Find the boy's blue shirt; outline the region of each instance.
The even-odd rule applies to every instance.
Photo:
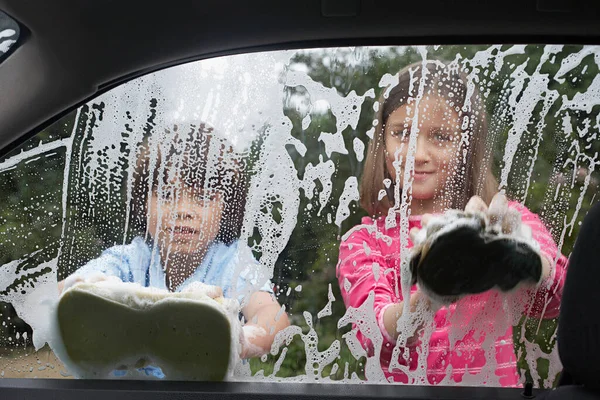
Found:
[[[258,290],[273,293],[271,282],[267,280],[260,288],[258,282],[260,278],[261,266],[254,258],[250,249],[238,240],[228,245],[221,242],[213,242],[209,247],[205,257],[194,273],[175,290],[180,291],[186,288],[190,283],[198,281],[207,284],[221,287],[226,298],[237,298],[241,305],[250,295]],[[124,282],[134,282],[146,287],[153,287],[167,290],[165,275],[157,246],[150,247],[141,237],[136,237],[131,244],[114,246],[106,250],[97,258],[89,262],[78,270],[75,274],[84,276],[98,273],[102,273],[120,278]],[[160,378],[165,377],[160,368],[149,366],[138,371],[143,374]],[[121,376],[126,375],[128,371],[113,371],[114,376]]]

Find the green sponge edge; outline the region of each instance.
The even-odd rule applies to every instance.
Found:
[[[143,307],[130,306],[75,286],[64,293],[60,298],[57,309],[58,326],[66,354],[74,365],[85,375],[100,376],[122,367],[133,368],[148,364],[160,366],[168,379],[219,381],[224,379],[228,370],[231,348],[231,326],[226,314],[208,301],[177,297],[166,297]]]

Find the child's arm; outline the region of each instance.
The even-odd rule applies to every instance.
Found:
[[[402,314],[404,305],[400,287],[396,283],[398,279],[397,273],[398,268],[391,267],[381,252],[374,233],[368,232],[371,227],[365,226],[354,231],[347,239],[343,240],[340,246],[339,262],[337,268],[337,274],[341,292],[346,307],[359,308],[366,301],[371,290],[374,294],[374,300],[373,309],[377,323],[384,338],[389,342],[394,343],[398,335],[396,328],[398,320]],[[411,310],[414,310],[421,295],[417,292],[411,295]]]
[[[97,282],[105,280],[110,276],[115,276],[113,275],[108,275],[101,272],[85,274],[80,274],[78,270],[74,274],[59,282],[58,283],[59,294],[61,294],[65,288],[67,288],[79,282],[86,282],[90,283]]]
[[[397,322],[402,315],[404,310],[404,302],[400,300],[400,302],[388,305],[383,310],[383,324],[387,333],[390,338],[397,338],[400,333],[397,330]],[[411,294],[410,299],[410,308],[411,312],[416,312],[418,303],[421,301],[427,301],[426,297],[419,291]],[[416,331],[415,334],[408,340],[407,344],[410,345],[414,344],[418,339]]]
[[[511,207],[517,210],[522,215],[522,222],[531,228],[533,237],[540,245],[544,275],[541,283],[536,290],[535,294],[531,293],[533,300],[528,312],[529,316],[550,319],[558,316],[566,272],[567,258],[560,252],[551,235],[538,216],[530,211],[524,206],[518,203],[511,203]]]
[[[288,317],[286,313],[275,299],[271,293],[259,291],[252,294],[248,303],[242,310],[245,318],[248,322],[243,328],[244,339],[241,356],[243,358],[248,358],[260,356],[270,351],[274,339],[277,333],[289,325]]]
[[[470,207],[488,213],[491,219],[498,218],[503,219],[503,229],[506,222],[510,226],[511,217],[521,218],[521,223],[527,225],[531,230],[532,237],[540,246],[540,253],[542,265],[542,280],[536,288],[528,291],[530,301],[527,313],[533,317],[550,319],[558,316],[563,287],[567,261],[566,257],[560,253],[551,235],[539,217],[530,211],[523,205],[517,202],[509,202],[504,195],[499,193],[493,198],[488,210],[486,204],[480,199],[475,197],[470,200],[466,210]]]
[[[146,273],[141,268],[131,265],[132,260],[137,260],[139,264],[143,264],[142,258],[149,257],[146,250],[143,246],[142,242],[138,242],[136,238],[131,244],[115,246],[103,251],[99,257],[90,261],[64,280],[58,282],[59,294],[66,288],[80,281],[88,280],[92,282],[102,280],[109,276],[113,276],[124,282],[130,282],[142,277]]]

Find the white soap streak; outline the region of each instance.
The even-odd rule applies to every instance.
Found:
[[[419,45],[418,50],[422,58],[421,75],[419,81],[416,95],[409,91],[409,96],[414,96],[414,111],[409,139],[406,159],[403,170],[402,185],[402,194],[396,192],[395,205],[390,209],[398,210],[400,218],[400,245],[401,273],[401,288],[403,299],[409,299],[410,293],[412,276],[409,266],[409,255],[408,242],[409,238],[408,219],[411,201],[413,177],[414,169],[414,156],[416,152],[417,141],[417,137],[419,133],[420,103],[423,97],[428,78],[427,57],[427,51],[425,47]],[[409,302],[404,302],[404,313],[407,314],[410,312]],[[399,179],[400,164],[396,168],[396,174]],[[412,83],[415,70],[412,71],[410,77]],[[400,185],[395,185],[398,192]],[[398,160],[398,155],[395,156],[396,160]]]
[[[566,95],[563,95],[563,109],[576,110],[581,110],[591,114],[593,108],[600,103],[600,75],[596,75],[586,91],[584,92],[577,92],[570,101]],[[600,62],[597,63],[600,67]]]
[[[305,130],[309,127],[311,122],[311,118],[310,114],[307,114],[302,120],[302,129]]]
[[[84,164],[83,160],[84,148],[83,144],[86,140],[86,135],[91,135],[92,129],[92,120],[97,118],[97,111],[92,108],[85,114],[86,122],[80,132],[79,148],[73,148],[75,136],[78,132],[77,127],[82,116],[82,109],[77,109],[77,114],[75,119],[74,128],[70,136],[71,144],[67,149],[67,156],[65,162],[65,167],[63,173],[62,206],[62,213],[63,221],[61,235],[61,246],[59,249],[59,259],[63,252],[65,244],[65,234],[68,222],[67,219],[67,208],[70,190],[73,190],[73,193],[78,193],[83,190],[83,179],[75,179],[71,188],[71,175],[78,171],[82,174]],[[71,166],[72,158],[76,150],[78,164]],[[73,243],[71,243],[69,249],[70,254],[73,250]],[[77,226],[78,220],[72,222],[74,227]]]
[[[0,53],[6,53],[16,41],[17,40],[9,39],[5,39],[14,36],[16,33],[16,31],[12,29],[5,29],[1,31],[0,32],[0,40],[2,40],[0,43]]]
[[[367,357],[367,353],[360,342],[357,337],[357,329],[353,329],[348,332],[341,337],[346,341],[346,343],[353,357],[358,360],[362,357]]]
[[[380,361],[380,355],[383,343],[383,339],[376,320],[374,311],[374,294],[372,290],[362,305],[358,308],[348,307],[344,316],[338,322],[338,329],[349,324],[356,324],[356,326],[364,336],[372,342],[373,346],[373,356],[368,356],[365,366],[365,374],[367,381],[373,383],[385,381],[385,376],[381,368]],[[350,336],[344,336],[352,351],[353,347],[356,355],[363,355],[356,347],[355,343]]]
[[[54,307],[58,299],[57,275],[57,266],[63,244],[61,239],[61,247],[56,258],[25,270],[19,268],[24,260],[16,260],[0,267],[0,292],[6,292],[5,295],[0,296],[0,300],[11,303],[21,318],[30,325],[33,331],[32,340],[37,351],[47,343],[51,345],[56,341],[52,316]],[[42,144],[35,148],[18,154],[0,164],[0,171],[14,167],[23,161],[62,147],[66,148],[62,195],[63,221],[66,217],[66,205],[72,141],[80,114],[78,109],[72,134],[69,138],[61,139],[48,143]],[[18,285],[13,289],[8,291],[9,285]],[[64,222],[61,235],[64,239]],[[28,256],[34,256],[38,251]]]
[[[273,341],[270,352],[271,355],[276,355],[279,351],[282,345],[288,346],[292,343],[293,339],[296,335],[302,335],[302,328],[296,325],[290,325],[277,333]]]
[[[381,268],[379,264],[380,263],[374,262],[372,264],[372,271],[374,278],[376,282],[379,280],[381,273]]]
[[[332,289],[331,283],[329,283],[328,286],[328,301],[326,305],[322,310],[318,312],[317,316],[319,319],[332,315],[332,304],[335,300],[335,298],[333,294]]]
[[[343,191],[339,199],[339,203],[336,214],[335,224],[340,227],[343,221],[350,216],[350,212],[349,205],[351,201],[358,201],[360,197],[358,189],[358,182],[356,176],[352,176],[346,179]]]
[[[20,268],[24,260],[15,260],[0,267],[0,294],[0,301],[11,303],[20,317],[31,326],[33,333],[32,337],[35,349],[38,350],[47,343],[52,343],[54,339],[52,334],[54,329],[52,320],[53,312],[58,296],[58,290],[56,278],[57,257],[49,261],[41,263],[33,268],[24,269]],[[36,255],[39,251],[30,255]]]
[[[283,362],[285,359],[288,349],[286,346],[285,348],[283,348],[279,357],[275,363],[273,369],[272,377],[275,377],[276,375],[279,371]]]
[[[16,31],[12,29],[5,29],[1,31],[0,32],[0,39],[2,39],[10,37],[16,34]]]
[[[538,359],[544,359],[548,360],[548,373],[547,377],[543,382],[542,387],[547,388],[554,387],[554,383],[559,372],[561,372],[563,368],[558,351],[558,346],[554,344],[549,354],[545,353],[538,344],[530,342],[522,335],[522,342],[524,343],[527,355],[526,360],[534,383],[539,382],[540,378],[538,370]]]
[[[343,286],[346,293],[348,293],[350,291],[351,287],[351,282],[346,278],[344,278]]]
[[[365,145],[364,144],[359,138],[355,138],[353,141],[353,146],[355,155],[358,162],[362,162],[364,158]]]
[[[383,93],[383,97],[387,99],[391,91],[398,83],[399,76],[399,72],[393,75],[388,73],[384,74],[380,79],[378,86],[385,89]],[[377,101],[373,106],[374,111],[377,112],[380,106]],[[412,79],[411,82],[412,85]],[[373,130],[374,133],[374,127]]]
[[[279,349],[285,342],[288,347],[291,343],[295,335],[298,335],[304,343],[305,353],[306,353],[305,376],[300,380],[310,382],[325,380],[322,374],[324,368],[334,362],[340,354],[340,340],[335,340],[328,349],[321,351],[318,350],[318,335],[314,329],[311,314],[305,311],[303,314],[305,321],[309,328],[307,334],[302,334],[302,328],[294,325],[288,327],[279,332],[275,338],[271,348],[271,354],[276,355]],[[277,372],[274,371],[273,376]]]
[[[525,70],[527,62],[525,62],[516,68],[512,76],[514,80],[512,91],[508,98],[508,102],[513,111],[513,122],[509,130],[503,158],[503,166],[500,179],[500,188],[506,188],[508,184],[508,178],[512,167],[512,163],[524,133],[528,133],[528,126],[538,103],[542,98],[543,93],[549,91],[548,86],[550,79],[549,75],[540,73],[541,68],[550,56],[561,51],[563,46],[549,46],[544,46],[544,52],[536,68],[535,72],[531,75],[527,74]],[[523,89],[524,84],[528,80],[527,86]]]
[[[338,364],[334,364],[332,367],[330,374],[330,376],[335,376],[335,375],[339,369],[339,365]]]
[[[35,157],[54,150],[64,147],[70,147],[72,138],[70,137],[42,144],[34,148],[17,154],[0,163],[0,173],[9,170],[13,169],[22,162],[26,162]]]
[[[587,173],[584,179],[583,186],[580,191],[575,209],[571,221],[567,223],[565,219],[563,232],[561,235],[561,246],[567,229],[569,228],[569,235],[571,235],[580,210],[586,193],[590,184],[592,174],[599,165],[600,167],[600,160],[598,160],[598,152],[596,152],[592,158],[580,150],[580,146],[579,141],[573,140],[569,151],[574,150],[576,151],[576,155],[573,159],[569,159],[565,162],[564,167],[570,164],[573,165],[573,181],[570,188],[573,189],[575,176],[578,170],[578,160],[588,163]]]
[[[373,89],[369,90],[362,95],[357,95],[355,91],[351,91],[346,97],[341,96],[335,88],[325,86],[311,79],[305,72],[299,71],[288,71],[286,77],[285,84],[290,87],[302,86],[307,89],[311,99],[312,104],[318,101],[324,101],[328,103],[331,111],[336,118],[336,130],[334,133],[322,132],[319,138],[325,145],[325,152],[330,159],[332,152],[337,152],[341,154],[348,154],[344,141],[342,133],[349,125],[352,129],[356,129],[360,115],[362,105],[366,97],[374,98],[375,94]]]
[[[483,50],[479,51],[472,57],[467,59],[463,59],[463,65],[467,64],[474,68],[485,69],[491,69],[490,64],[494,65],[493,71],[490,75],[493,79],[502,68],[505,62],[505,57],[512,55],[525,54],[526,49],[526,45],[514,45],[503,51],[501,50],[502,46],[500,45],[493,45]],[[470,73],[468,86],[474,85],[474,75]]]
[[[260,263],[265,267],[270,278],[273,274],[276,260],[285,247],[295,227],[300,203],[300,184],[294,164],[284,146],[289,143],[286,138],[290,137],[291,123],[282,116],[282,123],[277,125],[279,130],[272,128],[267,129],[267,135],[261,150],[260,163],[255,174],[252,178],[247,202],[242,235],[242,240],[247,240],[257,230],[261,237],[261,242],[252,245],[252,249],[261,253]],[[277,208],[279,219],[273,215],[274,204]]]
[[[9,287],[17,281],[27,275],[35,271],[28,270],[22,271],[19,275],[19,266],[25,261],[21,259],[17,260],[14,260],[6,264],[2,265],[0,269],[3,272],[0,275],[0,292],[7,292]],[[40,252],[39,251],[32,254],[30,254],[34,255]],[[38,270],[38,268],[35,269]]]
[[[287,144],[295,146],[299,154],[303,156],[306,151],[306,146],[291,135],[292,125],[290,121],[284,114],[281,105],[281,95],[284,89],[284,83],[279,80],[279,70],[273,66],[288,64],[292,53],[267,53],[248,59],[244,59],[246,63],[256,66],[255,76],[260,77],[256,89],[260,95],[260,117],[262,122],[256,125],[265,128],[262,134],[263,141],[257,163],[254,167],[247,200],[241,239],[246,241],[257,232],[260,236],[260,242],[251,244],[252,250],[262,254],[259,261],[263,265],[265,275],[268,279],[273,276],[273,270],[278,257],[285,247],[295,227],[300,203],[300,189],[304,185],[298,178],[294,163],[286,148]],[[252,114],[257,114],[256,105],[257,99],[250,97],[252,104],[246,105]],[[241,68],[246,68],[246,64],[239,63]]]
[[[561,65],[554,77],[554,80],[562,84],[565,80],[564,76],[575,68],[580,65],[584,58],[591,54],[593,54],[597,64],[600,59],[600,46],[584,46],[581,50],[576,53],[572,53],[568,55],[562,60]]]
[[[302,186],[306,198],[311,199],[313,198],[316,185],[315,186],[314,180],[319,180],[322,186],[322,190],[318,193],[319,199],[319,209],[317,215],[320,216],[324,207],[326,206],[330,198],[333,189],[332,178],[335,171],[335,163],[331,160],[323,162],[322,157],[320,157],[320,162],[314,166],[311,162],[306,166],[304,176],[302,180]]]
[[[363,248],[366,255],[369,256],[371,253],[371,249],[367,242],[365,241],[363,241]]]
[[[535,140],[534,151],[530,159],[530,166],[527,175],[525,188],[524,192],[523,201],[526,201],[529,193],[529,190],[533,174],[534,167],[538,157],[540,144],[542,143],[545,127],[546,129],[546,124],[545,120],[551,107],[558,98],[558,92],[549,90],[546,94],[543,100],[543,106],[538,123],[536,125],[537,136]]]

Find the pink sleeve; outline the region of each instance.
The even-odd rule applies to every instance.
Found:
[[[349,237],[341,242],[337,272],[337,276],[345,306],[357,308],[361,306],[367,298],[370,292],[374,291],[374,313],[383,336],[387,341],[394,342],[383,325],[383,313],[386,307],[401,300],[401,294],[396,294],[397,269],[387,264],[386,260],[380,249],[380,245],[386,246],[382,240],[379,244],[374,233],[368,232],[374,225],[370,225],[362,225],[355,227]],[[370,219],[364,218],[363,223]]]
[[[533,237],[540,244],[540,253],[550,261],[552,266],[556,262],[552,277],[549,278],[540,284],[535,293],[532,305],[529,309],[529,315],[533,317],[549,319],[558,317],[567,265],[567,258],[560,253],[550,233],[537,215],[533,213],[521,204],[511,202],[510,206],[520,212],[522,216],[522,221],[531,228]]]

